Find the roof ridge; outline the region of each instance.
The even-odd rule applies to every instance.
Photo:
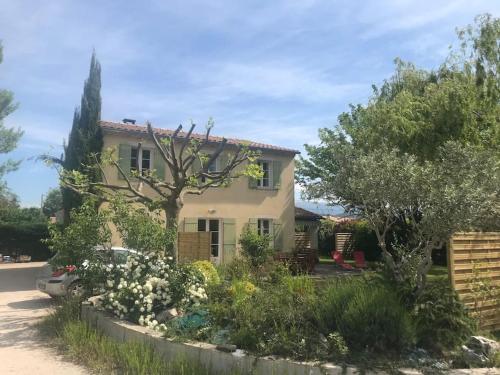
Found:
[[[209,135],[209,142],[220,143],[225,138],[228,144],[239,145],[243,144],[255,149],[262,149],[300,154],[301,153],[297,150],[254,141],[235,138],[228,138],[220,136]],[[132,124],[111,121],[101,120],[100,125],[105,129],[121,131],[146,133],[147,129],[146,125]],[[158,127],[154,127],[155,133],[167,136],[173,134],[175,130]],[[204,138],[206,135],[199,133],[191,133],[196,138]],[[179,134],[187,134],[184,130]]]

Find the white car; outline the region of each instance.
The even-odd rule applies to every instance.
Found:
[[[84,293],[84,286],[79,276],[75,273],[76,267],[71,265],[53,270],[53,266],[49,262],[43,266],[39,277],[36,281],[36,288],[40,291],[47,294],[52,297],[79,296]],[[122,264],[126,262],[128,254],[136,251],[120,247],[114,247],[108,248],[100,247],[95,249],[103,254],[103,259],[109,259],[110,262],[114,264]],[[58,256],[56,254],[51,260]]]

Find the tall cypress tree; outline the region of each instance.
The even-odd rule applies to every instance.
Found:
[[[80,107],[75,109],[72,126],[65,152],[63,166],[65,170],[76,170],[87,173],[94,182],[100,178],[100,174],[95,171],[89,170],[87,166],[94,164],[93,155],[100,155],[103,145],[103,138],[101,128],[99,124],[101,113],[101,97],[100,93],[101,85],[101,66],[97,59],[94,51],[92,55],[90,67],[89,76],[85,82]],[[69,218],[69,213],[72,209],[81,205],[82,201],[80,196],[69,189],[63,188],[63,204],[66,224]]]

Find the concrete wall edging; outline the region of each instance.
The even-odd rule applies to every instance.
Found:
[[[283,358],[263,357],[257,357],[250,354],[230,353],[217,350],[215,345],[201,342],[194,342],[180,343],[167,338],[145,327],[118,319],[102,311],[98,310],[89,303],[83,303],[81,310],[81,320],[101,331],[106,335],[116,340],[124,342],[137,342],[148,343],[167,361],[174,361],[182,359],[199,364],[217,373],[224,374],[232,374],[236,373],[258,375],[350,375],[360,374],[373,375],[387,375],[385,371],[364,371],[351,366],[343,367],[332,363],[310,362],[301,362],[289,360]],[[455,369],[447,372],[448,375],[457,374],[488,374],[490,369],[483,368],[481,369]],[[400,374],[422,375],[423,373],[416,369],[399,369]]]

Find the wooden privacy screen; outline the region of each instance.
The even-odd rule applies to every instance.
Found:
[[[210,232],[178,232],[178,258],[179,262],[187,262],[199,260],[210,260],[211,249],[210,246]]]
[[[342,252],[343,252],[346,244],[352,237],[352,233],[336,233],[335,236],[335,250]]]
[[[448,267],[451,284],[463,302],[468,305],[479,319],[481,328],[491,330],[500,330],[500,232],[472,232],[470,233],[456,233],[450,240],[448,248]]]
[[[309,233],[307,232],[295,232],[295,246],[296,250],[309,249],[311,249],[311,237]]]

